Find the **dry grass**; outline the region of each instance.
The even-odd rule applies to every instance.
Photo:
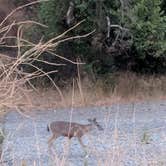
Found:
[[[75,84],[74,93],[75,93],[73,101],[71,97],[73,92],[73,85],[69,86],[69,85],[62,89],[63,101],[59,96],[58,91],[54,88],[38,88],[37,91],[31,90],[27,91],[27,96],[29,96],[29,103],[25,103],[25,106],[29,109],[34,108],[32,109],[38,108],[42,109],[57,108],[70,108],[71,106],[75,107],[94,106],[111,105],[114,103],[124,103],[133,101],[156,100],[161,100],[166,98],[166,76],[138,76],[132,73],[116,73],[105,80],[101,80],[103,79],[97,80],[94,84],[89,78],[84,78],[84,81],[79,78],[74,80],[74,86]],[[22,104],[26,101],[21,101]]]
[[[42,27],[46,28],[46,26],[34,21],[27,21],[21,22],[14,20],[10,25],[6,25],[5,22],[8,19],[15,13],[21,9],[34,4],[41,2],[42,1],[36,1],[25,5],[21,6],[14,10],[9,13],[0,24],[0,34],[3,34],[0,40],[1,47],[11,48],[15,48],[17,50],[17,54],[15,58],[2,54],[0,54],[0,104],[0,109],[3,110],[3,108],[15,108],[21,106],[28,105],[32,107],[34,105],[31,101],[31,96],[28,95],[33,91],[37,91],[37,89],[31,84],[31,80],[43,77],[43,76],[48,78],[52,84],[57,93],[60,100],[64,101],[62,92],[56,84],[51,78],[49,74],[58,72],[57,70],[48,72],[47,73],[33,64],[33,61],[39,61],[45,64],[49,65],[60,66],[64,64],[51,63],[40,59],[40,57],[44,51],[50,53],[50,56],[55,56],[74,64],[78,64],[77,63],[58,55],[53,52],[58,45],[66,41],[70,40],[83,38],[88,36],[95,31],[83,35],[73,36],[65,38],[65,35],[72,30],[81,24],[84,20],[80,22],[66,31],[60,35],[45,42],[42,41],[42,39],[36,44],[33,43],[24,38],[23,32],[25,25],[31,23],[32,25],[35,24]],[[18,26],[17,36],[15,37],[7,36],[8,32],[16,25]],[[21,65],[26,65],[32,67],[35,71],[31,73],[24,72],[21,67]],[[10,39],[11,43],[16,43],[15,45],[11,45],[4,43],[5,39]]]

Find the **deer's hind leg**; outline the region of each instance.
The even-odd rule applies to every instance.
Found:
[[[86,147],[83,143],[81,138],[79,137],[78,136],[78,140],[80,144],[83,148],[87,148]]]
[[[86,145],[84,145],[81,138],[79,137],[78,136],[78,140],[80,144],[83,149],[83,150],[87,156],[87,150]]]

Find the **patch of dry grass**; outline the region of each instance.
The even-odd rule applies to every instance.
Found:
[[[139,76],[133,73],[116,73],[105,79],[99,79],[94,84],[89,78],[79,79],[79,78],[74,80],[74,98],[72,102],[73,84],[69,85],[62,89],[63,100],[60,98],[55,88],[40,88],[35,91],[32,90],[27,93],[31,101],[30,102],[35,109],[37,107],[41,109],[56,108],[69,108],[72,106],[76,107],[93,106],[111,105],[114,103],[123,103],[135,101],[154,100],[161,100],[166,98],[166,76]],[[30,106],[28,103],[25,105]]]
[[[27,21],[21,22],[14,20],[12,21],[14,22],[6,26],[5,21],[8,19],[14,14],[20,10],[28,6],[41,2],[42,1],[38,0],[24,5],[17,8],[12,11],[8,14],[0,24],[0,33],[2,37],[0,39],[0,46],[4,48],[14,48],[17,50],[17,54],[14,58],[0,53],[0,110],[3,110],[3,108],[14,108],[20,106],[28,105],[32,107],[33,103],[31,99],[32,96],[30,95],[32,91],[37,91],[37,89],[31,84],[31,80],[43,77],[47,77],[53,85],[54,89],[57,93],[56,93],[60,100],[64,100],[63,97],[64,97],[61,91],[54,81],[53,81],[49,75],[50,74],[58,72],[57,70],[48,72],[44,72],[44,71],[33,64],[34,61],[39,61],[45,64],[49,65],[60,66],[64,64],[51,63],[40,59],[41,54],[45,52],[50,53],[50,56],[55,56],[74,64],[78,64],[77,63],[58,55],[53,52],[58,45],[66,41],[70,40],[83,38],[88,36],[94,32],[94,31],[84,35],[80,35],[76,36],[66,37],[66,34],[81,24],[84,20],[75,25],[68,30],[61,34],[45,42],[41,40],[36,44],[24,38],[23,31],[24,33],[24,26],[31,23],[32,25],[35,24],[42,27],[46,28],[46,26],[34,21]],[[17,33],[17,37],[12,37],[7,35],[9,31],[14,27],[12,26],[18,26]],[[34,69],[34,72],[28,73],[22,70],[21,65],[26,65]],[[16,43],[15,45],[7,43],[5,43],[5,39],[10,39],[10,43]]]

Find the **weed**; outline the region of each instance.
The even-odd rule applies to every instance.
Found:
[[[146,130],[143,134],[143,136],[141,140],[142,143],[146,144],[150,144],[151,139],[149,133],[146,132]]]

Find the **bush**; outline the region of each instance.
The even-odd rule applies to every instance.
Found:
[[[135,50],[134,54],[135,54],[137,60],[139,60],[135,62],[140,63],[142,64],[136,64],[138,65],[142,65],[142,68],[150,68],[147,70],[155,72],[155,70],[165,68],[166,52],[166,16],[164,16],[164,12],[162,11],[160,6],[161,4],[161,0],[141,0],[136,3],[131,11],[131,22],[129,22],[129,27],[133,36],[133,47]]]
[[[154,57],[158,57],[165,56],[166,46],[166,16],[163,16],[163,13],[160,8],[161,0],[150,0],[152,1],[146,0],[140,0],[134,7],[132,11],[132,15],[135,16],[132,20],[131,25],[130,23],[131,30],[133,35],[134,45],[140,57],[144,59],[146,55],[150,55]]]
[[[139,72],[165,72],[166,50],[166,17],[161,9],[165,9],[165,3],[161,0],[136,0],[131,3],[127,3],[130,1],[124,1],[124,5],[120,1],[102,0],[104,1],[90,0],[87,1],[73,0],[75,6],[74,10],[75,22],[79,22],[83,19],[86,19],[85,23],[69,34],[72,35],[87,33],[96,28],[96,33],[90,38],[72,41],[59,48],[59,51],[69,58],[76,59],[78,56],[88,64],[84,67],[88,70],[99,74],[109,73],[115,70],[133,70]],[[66,0],[59,1],[57,0],[50,0],[50,1],[41,3],[39,10],[39,19],[50,28],[43,32],[48,39],[59,34],[71,27],[66,25],[65,18],[69,5],[70,1]],[[107,32],[107,27],[106,16],[110,16],[111,24],[120,25],[123,29],[127,28],[129,33],[124,33],[118,29],[111,29],[109,40],[106,38]],[[117,35],[119,35],[116,45],[112,45],[116,39]],[[111,50],[111,54],[107,49]]]
[[[112,5],[117,7],[117,5],[113,3],[115,2],[109,1],[109,3],[106,1],[101,1],[91,0],[87,1],[73,0],[75,8],[74,9],[75,23],[85,19],[85,22],[79,27],[70,33],[70,35],[84,34],[96,29],[96,33],[92,36],[86,39],[76,40],[72,42],[68,43],[68,52],[72,52],[71,57],[76,59],[78,56],[88,64],[84,67],[89,71],[93,70],[96,73],[104,73],[110,71],[110,68],[104,66],[110,66],[112,63],[112,58],[108,58],[99,45],[103,45],[106,32],[106,14],[111,15],[111,13],[114,18],[118,18],[117,17],[114,10],[110,10],[111,6]],[[49,27],[44,33],[47,39],[61,33],[70,27],[66,25],[65,18],[69,5],[69,1],[67,0],[60,1],[56,0],[50,0],[49,2],[41,4],[39,10],[39,17],[41,21]],[[100,35],[99,41],[96,45],[92,47],[93,41],[97,39]],[[64,45],[59,49],[63,55],[66,56],[64,52]],[[110,62],[108,65],[108,61]],[[113,19],[116,20],[118,19]]]

